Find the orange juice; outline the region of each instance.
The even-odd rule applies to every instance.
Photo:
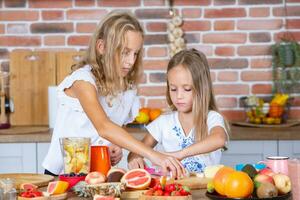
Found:
[[[105,175],[107,175],[107,173],[111,167],[110,157],[109,152],[108,146],[91,146],[91,165],[90,170],[91,172],[96,171],[100,172]]]

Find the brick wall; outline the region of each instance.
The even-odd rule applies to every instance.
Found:
[[[193,47],[202,51],[208,56],[211,67],[211,72],[214,83],[214,87],[218,104],[223,113],[231,120],[241,120],[244,116],[243,108],[239,107],[238,99],[242,96],[255,94],[260,95],[271,95],[272,81],[270,47],[282,35],[284,19],[283,0],[174,0],[174,6],[184,18],[185,39],[189,48]],[[112,10],[117,9],[129,10],[135,13],[146,30],[144,66],[145,74],[139,91],[144,105],[152,107],[165,107],[165,74],[168,57],[166,34],[166,24],[169,20],[167,1],[161,0],[30,0],[0,0],[0,61],[2,70],[9,70],[9,52],[15,49],[77,49],[85,49],[91,33],[102,16]],[[291,31],[296,39],[300,41],[300,0],[287,0],[288,23]],[[300,100],[296,100],[290,116],[300,118]]]

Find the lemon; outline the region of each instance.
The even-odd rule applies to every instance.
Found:
[[[147,115],[147,114],[143,112],[139,112],[138,116],[135,118],[136,122],[138,122],[140,124],[144,124],[148,123],[150,118],[149,119],[149,115]]]

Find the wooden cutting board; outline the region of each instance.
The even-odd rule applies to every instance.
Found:
[[[55,52],[35,51],[35,52],[25,50],[21,51],[18,51],[13,51],[10,55],[10,96],[14,103],[14,112],[10,116],[10,121],[12,125],[48,125],[48,86],[56,84]]]
[[[71,73],[71,66],[76,63],[83,57],[84,53],[84,51],[78,51],[80,52],[75,51],[72,51],[68,52],[57,52],[56,55],[56,68],[57,72],[56,77],[56,84],[58,85],[65,77]]]
[[[0,174],[0,179],[11,178],[9,179],[14,179],[16,188],[19,189],[20,185],[23,183],[31,183],[40,187],[43,186],[47,186],[50,181],[54,180],[54,177],[49,175],[40,174],[22,173],[12,173],[8,174]]]

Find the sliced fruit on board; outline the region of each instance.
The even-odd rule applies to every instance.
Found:
[[[127,188],[138,190],[146,189],[150,184],[151,182],[151,176],[146,170],[142,169],[133,169],[129,171],[122,177],[122,180],[120,181],[125,183]]]
[[[23,183],[21,184],[20,185],[20,189],[23,190],[34,190],[38,188],[39,187],[31,183]]]
[[[47,189],[47,193],[49,193],[51,195],[61,194],[66,192],[69,185],[69,183],[64,181],[52,181],[54,182],[49,182]]]

